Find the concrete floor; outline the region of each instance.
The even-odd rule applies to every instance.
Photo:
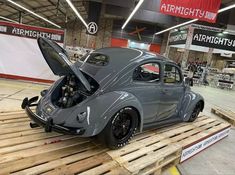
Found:
[[[211,175],[235,175],[235,131],[233,127],[228,137],[219,142],[190,159],[183,163],[177,166],[181,174],[186,175],[204,175],[202,174]],[[24,83],[24,82],[0,79],[0,112],[4,111],[15,110],[20,110],[20,106],[23,98],[27,96],[27,97],[31,97],[39,95],[40,91],[49,87],[45,84],[28,83]],[[202,86],[200,87],[195,86],[191,89],[196,92],[200,93],[205,99],[205,109],[203,113],[212,117],[215,117],[222,121],[222,119],[210,113],[211,107],[216,106],[222,107],[228,109],[235,111],[235,91],[231,91]],[[173,168],[163,173],[165,175],[171,174],[172,175],[176,175],[179,173]]]
[[[26,97],[31,97],[39,95],[41,90],[48,88],[49,86],[45,84],[27,83],[26,83],[19,81],[14,81],[10,80],[0,79],[0,112],[4,111],[15,110],[20,110],[21,108],[22,99],[23,99]]]

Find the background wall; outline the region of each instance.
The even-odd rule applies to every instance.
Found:
[[[96,48],[109,47],[111,44],[111,38],[113,21],[114,20],[105,18],[107,19],[101,17],[98,24],[99,29],[98,30],[97,35],[90,35],[86,33],[86,30],[84,26],[77,20],[71,22],[67,24],[66,29],[66,33],[65,42],[66,46],[71,46],[76,47],[76,46],[89,48],[98,49]]]

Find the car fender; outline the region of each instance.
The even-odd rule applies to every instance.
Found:
[[[141,105],[137,98],[132,94],[127,92],[121,91],[115,91],[111,92],[105,93],[94,98],[85,104],[83,105],[89,106],[90,110],[89,123],[90,123],[89,130],[91,130],[86,132],[91,132],[90,135],[96,135],[100,133],[105,127],[113,115],[123,108],[128,107],[134,107],[137,111],[138,112],[140,121],[138,130],[142,131],[143,125],[143,110]]]
[[[196,105],[199,101],[202,101],[203,104],[202,109],[203,111],[204,105],[204,101],[203,97],[199,94],[195,93],[191,91],[186,91],[182,101],[181,108],[179,114],[179,115],[182,119],[182,121],[188,121]]]

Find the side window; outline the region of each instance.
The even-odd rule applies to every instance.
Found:
[[[174,84],[181,83],[181,78],[179,70],[175,67],[176,66],[166,64],[164,68],[164,83],[170,84]]]
[[[133,80],[137,81],[150,82],[159,82],[160,80],[160,67],[158,63],[148,63],[137,67],[134,71],[133,76]]]

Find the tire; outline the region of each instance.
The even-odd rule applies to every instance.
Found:
[[[202,103],[200,102],[198,102],[195,107],[188,121],[188,122],[192,122],[195,121],[201,111],[202,107]]]
[[[131,107],[125,107],[117,112],[110,120],[104,129],[100,134],[100,137],[105,144],[111,149],[117,149],[127,144],[131,139],[134,135],[137,129],[138,125],[138,115],[136,111],[136,110]]]

